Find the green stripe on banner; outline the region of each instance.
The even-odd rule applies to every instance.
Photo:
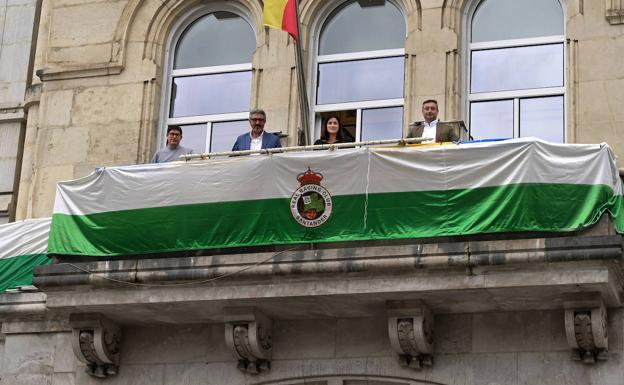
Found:
[[[623,234],[624,232],[624,196],[615,196],[615,202],[610,210],[611,215],[613,219],[615,228],[618,233]]]
[[[607,186],[599,185],[551,184],[521,184],[474,189],[370,194],[366,203],[366,195],[333,196],[333,213],[326,223],[316,228],[306,228],[298,224],[291,215],[288,198],[187,205],[110,212],[78,216],[54,214],[50,235],[49,254],[108,256],[140,254],[244,246],[323,242],[412,238],[525,231],[542,231],[551,232],[576,230],[595,224],[606,210],[617,216],[616,223],[622,224],[622,200]]]
[[[51,259],[45,254],[32,254],[0,259],[0,292],[4,292],[5,290],[19,286],[31,285],[33,281],[33,269],[35,266],[51,264]]]

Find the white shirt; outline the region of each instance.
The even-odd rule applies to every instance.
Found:
[[[263,133],[257,138],[253,138],[253,135],[251,138],[250,150],[260,150],[262,149],[262,145]]]
[[[421,143],[431,143],[435,142],[436,135],[437,129],[437,125],[438,119],[436,119],[429,123],[428,124],[425,120],[423,130],[422,137],[429,137],[434,139],[432,140],[424,141]]]

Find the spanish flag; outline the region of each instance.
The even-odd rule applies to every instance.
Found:
[[[298,41],[296,7],[296,0],[264,0],[264,15],[263,17],[264,25],[273,28],[280,29],[289,33],[295,41]]]

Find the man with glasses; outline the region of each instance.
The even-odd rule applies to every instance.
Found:
[[[180,143],[182,139],[182,129],[180,126],[172,125],[167,128],[167,146],[157,151],[154,155],[151,162],[154,163],[162,163],[175,161],[179,161],[181,155],[193,154],[192,149],[181,146]]]
[[[233,146],[232,151],[257,150],[263,149],[278,148],[282,147],[278,136],[264,131],[264,126],[266,122],[266,114],[264,110],[260,109],[254,109],[249,113],[250,132],[244,134],[239,136]]]

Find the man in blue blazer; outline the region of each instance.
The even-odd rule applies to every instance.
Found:
[[[242,135],[238,136],[233,146],[232,151],[255,150],[275,148],[281,148],[281,143],[279,138],[277,135],[270,133],[264,131],[264,126],[266,122],[266,114],[264,110],[260,109],[253,109],[249,115],[249,120],[251,131]]]

